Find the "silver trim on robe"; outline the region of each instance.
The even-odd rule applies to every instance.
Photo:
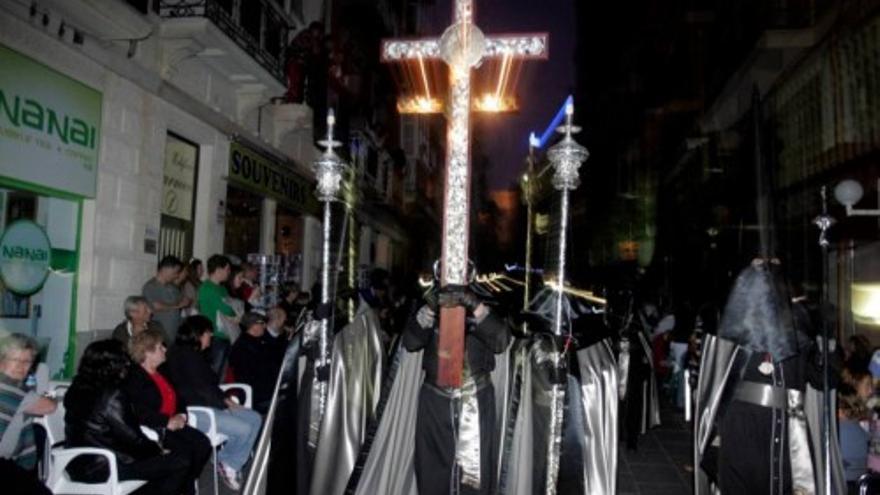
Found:
[[[577,352],[584,417],[584,433],[582,445],[584,464],[583,477],[585,495],[616,495],[618,432],[618,406],[617,368],[610,340],[604,340]]]
[[[619,397],[623,398],[626,394],[626,388],[628,384],[630,359],[631,359],[631,343],[629,337],[623,337],[620,339],[618,361],[619,393]]]
[[[509,439],[510,445],[499,450],[499,493],[506,495],[529,495],[534,493],[533,486],[536,468],[532,467],[536,452],[543,452],[535,447],[535,438],[544,443],[547,439],[535,434],[534,412],[535,408],[532,381],[533,354],[536,346],[517,340],[510,350],[510,380],[508,388],[512,388],[517,380],[521,380],[518,397],[512,398],[513,389],[508,391],[508,400],[505,404],[505,422],[500,425],[503,438],[507,436],[507,425],[511,420],[515,420],[515,426]],[[519,404],[514,417],[511,417],[510,405]]]
[[[645,396],[643,402],[642,426],[641,433],[645,434],[648,429],[656,427],[661,424],[659,397],[659,392],[656,378],[655,367],[653,360],[653,351],[645,335],[640,331],[637,332],[639,342],[646,357],[651,370],[648,377],[648,380],[643,389]]]
[[[354,493],[360,495],[394,494],[399,495],[418,495],[414,467],[414,453],[419,391],[424,379],[422,364],[423,351],[408,352],[401,346],[397,352],[402,353],[399,367],[372,445]]]
[[[514,417],[509,407],[505,407],[505,422],[500,425],[501,435],[499,493],[505,495],[530,495],[541,492],[546,488],[548,469],[546,456],[535,454],[547,452],[552,389],[545,374],[536,369],[549,359],[553,344],[546,339],[532,342],[517,342],[510,350],[509,361],[508,405],[518,404]],[[616,494],[619,392],[617,364],[610,341],[604,340],[576,352],[577,366],[581,381],[575,380],[574,375],[568,375],[569,389],[573,386],[579,389],[578,393],[569,393],[569,399],[579,399],[580,405],[566,408],[566,415],[576,411],[577,417],[566,416],[564,423],[577,432],[579,452],[565,452],[563,462],[578,458],[583,461],[579,469],[578,493],[590,495],[611,495]],[[512,433],[508,431],[509,421],[515,421]],[[512,396],[517,385],[519,385],[517,397]]]
[[[510,384],[511,377],[515,375],[515,368],[518,357],[527,352],[515,339],[511,339],[504,352],[496,355],[496,365],[490,376],[494,385],[496,412],[496,423],[495,440],[498,447],[497,451],[499,456],[498,462],[496,462],[495,484],[496,488],[504,467],[502,459],[508,437],[506,427],[509,422],[509,404],[511,400],[512,391]]]
[[[814,470],[818,473],[824,473],[824,468],[821,437],[821,411],[824,403],[823,392],[807,384],[804,402],[804,407],[812,449],[813,457],[816,461]],[[830,431],[832,448],[831,455],[832,490],[834,495],[842,495],[847,493],[842,456],[839,446],[838,431],[837,427],[832,427]],[[816,482],[816,495],[825,495],[825,484]],[[836,394],[832,391],[831,404],[832,410],[836,411]]]
[[[708,477],[701,468],[701,460],[712,439],[715,428],[715,421],[721,405],[726,385],[734,369],[734,364],[738,355],[743,350],[733,343],[713,335],[708,334],[703,336],[702,345],[702,354],[695,401],[694,442],[694,495],[705,495],[713,493]]]
[[[309,492],[315,495],[342,495],[353,470],[369,424],[375,420],[375,413],[379,400],[384,368],[384,349],[380,335],[380,324],[374,310],[368,309],[361,312],[335,336],[333,341],[326,408],[319,429]]]
[[[450,406],[458,409],[458,426],[456,442],[455,462],[460,468],[461,483],[479,490],[481,483],[480,426],[480,413],[477,398],[477,385],[472,379],[466,379],[461,388],[455,390],[455,399]]]
[[[803,395],[800,390],[787,389],[788,439],[791,464],[793,494],[815,494],[815,478],[809,445],[806,420],[804,409]]]

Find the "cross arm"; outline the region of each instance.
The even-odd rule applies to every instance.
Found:
[[[381,57],[383,62],[422,59],[441,59],[440,38],[418,38],[409,40],[403,39],[388,39],[382,41]]]
[[[523,35],[495,35],[486,37],[486,45],[484,53],[484,57],[489,58],[498,58],[509,55],[515,58],[526,59],[546,59],[548,56],[548,37],[547,33],[534,33]]]

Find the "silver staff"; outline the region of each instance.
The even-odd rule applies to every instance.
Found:
[[[313,163],[313,168],[317,179],[316,194],[318,198],[323,204],[323,221],[322,228],[323,234],[321,284],[321,304],[331,303],[331,250],[330,246],[331,236],[331,203],[337,200],[341,186],[342,174],[345,164],[341,158],[335,153],[334,148],[341,146],[341,142],[334,140],[333,132],[335,123],[335,116],[331,108],[327,116],[327,131],[326,138],[317,142],[326,149]],[[318,341],[318,356],[315,367],[320,400],[319,411],[323,412],[327,389],[327,375],[326,371],[330,363],[329,326],[332,316],[322,320]]]
[[[523,178],[522,184],[527,206],[527,218],[524,283],[523,310],[528,310],[529,304],[531,298],[530,287],[531,289],[532,255],[533,217],[534,183],[536,179],[534,172],[535,156],[535,151],[539,144],[537,137],[532,133],[529,137],[529,150],[527,160],[527,171]]]
[[[572,123],[574,107],[570,101],[565,107],[566,119],[565,124],[556,130],[564,135],[563,139],[548,150],[548,158],[554,169],[553,186],[561,192],[560,219],[558,250],[558,265],[556,285],[557,293],[554,334],[561,338],[563,330],[563,304],[565,281],[566,251],[569,208],[569,193],[580,185],[578,170],[589,156],[587,149],[576,142],[571,136],[581,130]],[[552,388],[550,430],[551,439],[548,450],[548,468],[545,491],[549,495],[555,494],[561,448],[561,442],[564,402],[564,385],[557,379]],[[557,347],[552,355],[557,373],[563,373],[565,364]]]
[[[827,196],[826,187],[822,186],[820,193],[822,201],[822,213],[812,221],[820,230],[818,242],[822,252],[823,268],[823,278],[821,298],[821,304],[823,316],[821,320],[822,330],[822,344],[823,404],[822,425],[821,429],[823,481],[825,495],[832,493],[831,446],[832,405],[829,378],[830,369],[829,364],[829,351],[830,343],[829,326],[824,313],[824,306],[828,301],[828,279],[829,275],[827,230],[837,221],[827,213]]]

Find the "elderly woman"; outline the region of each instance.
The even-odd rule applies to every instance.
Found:
[[[122,343],[124,347],[128,346],[130,341],[133,336],[148,328],[158,329],[165,340],[165,334],[161,326],[158,322],[151,320],[152,312],[146,298],[139,296],[128,296],[124,303],[124,314],[126,319],[117,326],[112,333],[112,337]]]
[[[116,454],[119,480],[146,480],[147,484],[139,489],[137,494],[178,494],[186,489],[185,485],[193,486],[187,475],[190,468],[190,458],[176,451],[165,451],[158,444],[147,439],[141,431],[131,403],[120,387],[130,371],[130,360],[120,342],[108,339],[94,342],[87,347],[79,364],[78,372],[64,398],[66,444],[71,447],[96,447],[109,449]],[[108,470],[104,457],[80,456],[69,465],[68,470],[73,478],[85,482],[97,482],[107,478]]]
[[[206,436],[197,430],[187,425],[185,405],[169,382],[158,369],[165,361],[166,350],[163,341],[163,335],[160,330],[148,328],[133,336],[129,345],[129,351],[134,363],[123,386],[133,404],[135,414],[141,424],[159,432],[163,446],[186,457],[189,462],[189,470],[187,478],[192,481],[197,480],[211,453],[212,448]],[[194,484],[190,482],[187,486],[191,493]]]
[[[37,458],[32,421],[33,416],[49,414],[55,410],[57,404],[51,399],[37,396],[25,388],[24,384],[34,362],[37,352],[36,343],[29,337],[18,334],[12,334],[0,339],[0,479],[22,484],[21,489],[37,483],[34,470]],[[14,492],[17,484],[10,487]]]
[[[196,315],[185,319],[178,331],[175,344],[169,351],[164,369],[178,392],[180,397],[187,405],[208,407],[214,409],[218,431],[229,438],[218,455],[220,473],[225,484],[234,490],[239,490],[241,481],[241,472],[250,455],[259,432],[262,421],[260,414],[225,397],[219,386],[219,379],[208,363],[206,350],[210,347],[214,327],[208,317]],[[198,426],[207,425],[205,421],[200,421]]]

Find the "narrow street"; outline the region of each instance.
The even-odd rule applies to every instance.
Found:
[[[637,452],[627,451],[624,442],[620,444],[620,458],[617,491],[619,495],[683,495],[690,494],[692,489],[692,473],[686,469],[692,465],[691,423],[684,423],[683,413],[665,405],[661,413],[662,425],[648,432],[640,441]]]

